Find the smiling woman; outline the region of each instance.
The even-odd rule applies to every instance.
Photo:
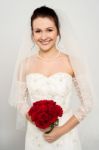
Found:
[[[77,126],[85,117],[92,109],[92,96],[91,92],[90,87],[87,81],[88,80],[85,68],[85,65],[82,65],[77,56],[78,52],[71,54],[72,49],[75,49],[75,42],[71,39],[68,34],[65,33],[61,36],[59,19],[55,11],[51,8],[44,6],[35,9],[31,17],[31,32],[28,32],[27,41],[24,41],[23,45],[27,43],[28,46],[23,48],[23,53],[20,54],[21,59],[18,59],[18,63],[16,69],[11,93],[10,102],[11,105],[16,107],[21,116],[27,121],[27,127],[25,141],[25,150],[47,150],[45,149],[52,150],[65,150],[66,148],[69,150],[81,150],[81,147],[77,131]],[[36,120],[35,116],[39,116],[41,113],[41,109],[37,109],[37,114],[31,117],[28,113],[34,103],[40,100],[44,100],[44,99],[48,100],[52,100],[63,108],[63,116],[59,120],[59,124],[56,128],[56,125],[51,132],[47,134],[45,134],[44,130],[39,129],[35,124],[32,119],[33,117]],[[74,85],[80,100],[81,104],[77,111],[73,112],[70,106],[70,102],[73,91],[73,85]],[[70,38],[70,43],[67,40],[66,42],[70,44],[70,50],[70,54],[68,53],[66,44],[64,43],[66,49],[62,51],[61,48],[57,48],[57,42],[61,37],[65,40]],[[33,42],[36,46],[31,51],[31,47],[29,43]],[[64,34],[67,35],[67,39],[63,37]],[[52,106],[52,112],[56,113]],[[30,37],[32,32],[32,42]],[[50,114],[49,118],[52,117],[52,114]],[[44,118],[40,118],[41,122]],[[42,107],[45,110],[44,104]],[[45,118],[45,123],[46,121],[48,118]],[[53,123],[56,121],[54,119]],[[41,116],[44,117],[44,115]]]

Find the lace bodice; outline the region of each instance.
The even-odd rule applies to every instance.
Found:
[[[83,93],[82,92],[76,79],[73,79],[72,76],[67,73],[61,72],[59,72],[54,74],[49,77],[46,77],[45,75],[38,73],[31,73],[26,76],[26,82],[23,87],[22,85],[20,89],[21,90],[24,92],[20,92],[21,97],[20,100],[22,100],[18,102],[17,107],[19,110],[23,115],[26,114],[26,113],[30,107],[27,103],[27,99],[29,99],[30,103],[30,105],[34,102],[41,99],[51,99],[55,100],[58,104],[62,106],[62,107],[65,112],[69,107],[71,97],[73,89],[73,85],[74,85],[78,94],[81,104],[77,111],[75,113],[76,118],[80,121],[85,118],[85,117],[87,114],[91,109],[92,105],[92,101],[89,99],[88,98],[90,97],[86,97],[84,98],[81,93]]]

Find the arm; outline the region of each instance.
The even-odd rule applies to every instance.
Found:
[[[93,104],[92,101],[93,103],[92,97],[93,99],[92,95],[91,90],[89,86],[89,84],[87,84],[87,81],[81,82],[79,81],[83,81],[81,79],[77,80],[74,76],[73,81],[74,85],[78,96],[81,104],[79,108],[78,109],[74,114],[62,127],[62,132],[63,134],[68,132],[81,122],[87,115],[92,109]]]
[[[80,106],[72,116],[64,125],[54,128],[51,133],[47,134],[44,134],[44,137],[46,141],[51,142],[55,141],[56,140],[61,136],[69,132],[70,131],[82,121],[80,120],[83,120],[88,113],[92,110],[92,94],[90,89],[89,84],[85,84],[88,82],[86,81],[82,82],[81,79],[77,80],[76,78],[73,78],[73,82],[80,100],[81,104]],[[81,80],[81,84],[80,82]]]
[[[19,96],[17,98],[18,100],[16,104],[17,111],[19,112],[22,117],[24,117],[32,123],[33,123],[30,116],[29,117],[28,112],[30,108],[30,107],[28,103],[29,96],[28,95],[28,90],[26,86],[26,83],[24,82],[19,82],[17,83],[18,85],[17,84],[18,88],[17,96]]]
[[[27,100],[28,102],[28,90],[26,86],[26,83],[24,82],[18,82],[17,85],[18,83],[17,87],[18,85],[17,91],[18,89],[17,94],[17,100],[18,98],[17,102],[16,107],[18,111],[19,111],[22,116],[25,116],[27,113],[29,109],[29,106]]]
[[[28,99],[29,101],[28,91],[26,83],[26,64],[25,62],[27,61],[21,61],[21,63],[16,65],[16,66],[15,70],[12,84],[11,89],[10,95],[8,101],[11,106],[16,108],[17,109],[16,114],[16,129],[21,130],[25,129],[26,125],[26,121],[27,117],[26,115],[30,107],[30,104],[27,102],[29,102]]]
[[[91,87],[92,88],[90,84],[91,83],[89,79],[90,75],[88,75],[89,68],[88,67],[86,62],[84,65],[84,61],[82,64],[82,60],[81,62],[80,58],[73,56],[69,56],[68,58],[72,74],[73,74],[73,80],[72,80],[77,93],[78,97],[80,101],[80,105],[79,107],[74,114],[62,127],[63,133],[69,132],[72,129],[82,121],[92,109],[93,103],[93,98],[92,91]]]
[[[87,115],[92,109],[93,105],[93,97],[91,88],[90,84],[89,84],[87,79],[83,79],[83,77],[78,77],[81,79],[78,79],[74,78],[73,81],[75,88],[77,92],[77,94],[79,98],[81,104],[77,111],[76,111],[74,115],[75,115],[79,122],[81,122]]]
[[[17,102],[16,106],[18,111],[22,116],[27,118],[28,120],[28,115],[27,114],[29,113],[27,113],[30,107],[29,104],[29,97],[28,90],[26,82],[26,76],[27,72],[26,74],[28,66],[27,64],[27,60],[24,60],[19,66],[17,77],[17,81],[16,86],[17,92],[16,90],[17,96],[16,94],[17,98]]]

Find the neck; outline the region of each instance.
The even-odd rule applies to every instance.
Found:
[[[55,56],[56,56],[59,51],[59,49],[58,51],[55,47],[55,49],[45,51],[43,50],[39,50],[39,55],[43,58],[51,58]]]
[[[49,61],[53,60],[59,56],[60,54],[60,50],[55,49],[54,51],[47,51],[47,52],[39,50],[38,55],[37,55],[41,60],[45,61]]]

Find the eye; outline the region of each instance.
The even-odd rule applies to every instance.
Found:
[[[36,30],[33,32],[38,33],[42,32],[40,31],[42,30]]]
[[[47,29],[48,32],[52,32],[54,30],[51,29]]]

